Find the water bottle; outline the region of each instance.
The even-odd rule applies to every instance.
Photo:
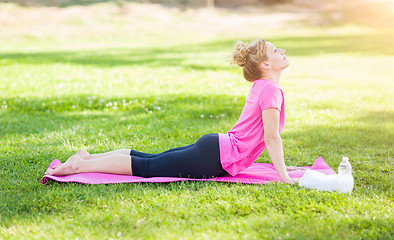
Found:
[[[354,179],[352,175],[352,168],[348,157],[344,157],[343,156],[342,161],[338,167],[338,177],[339,177],[338,181],[337,190],[342,193],[347,193],[351,194],[354,184]]]
[[[338,169],[338,174],[340,175],[351,174],[352,172],[352,168],[348,157],[342,157],[342,161],[339,166]]]

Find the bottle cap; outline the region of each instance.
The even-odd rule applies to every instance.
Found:
[[[342,161],[349,161],[349,158],[347,157],[342,157]]]

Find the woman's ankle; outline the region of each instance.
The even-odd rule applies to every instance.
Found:
[[[68,161],[69,161],[71,170],[75,173],[80,173],[84,166],[83,167],[83,162],[84,162],[81,157],[77,155],[73,155]]]

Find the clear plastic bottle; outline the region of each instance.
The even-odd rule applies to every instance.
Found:
[[[351,194],[354,184],[354,179],[352,175],[352,168],[348,157],[344,157],[343,156],[342,161],[338,167],[338,177],[339,177],[338,181],[337,190],[342,193],[347,193]]]
[[[338,169],[338,174],[342,175],[347,174],[352,174],[352,168],[348,157],[342,157],[342,161],[339,166]]]

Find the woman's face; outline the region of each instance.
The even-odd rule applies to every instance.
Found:
[[[276,49],[275,45],[269,42],[266,42],[268,48],[267,49],[267,54],[268,60],[265,62],[269,63],[270,66],[272,70],[276,71],[280,71],[284,69],[288,66],[289,66],[289,62],[287,58],[284,53],[285,53],[285,49],[277,48]]]

